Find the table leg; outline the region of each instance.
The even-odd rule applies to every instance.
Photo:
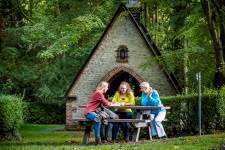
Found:
[[[137,132],[135,140],[135,142],[138,142],[139,140],[140,132],[141,128],[139,128],[141,127],[137,128]]]
[[[149,122],[148,128],[150,140],[152,140],[151,127]]]
[[[135,130],[133,133],[132,140],[133,142],[137,142],[138,140],[138,132],[141,132],[137,130],[139,130],[139,128],[135,128],[134,130]]]
[[[82,144],[88,144],[89,142],[90,135],[91,129],[91,125],[87,125],[85,128],[85,131],[84,132]]]
[[[139,140],[140,132],[141,128],[139,127],[137,128],[135,128],[135,130],[133,134],[133,138],[132,141],[134,142],[138,142]],[[139,112],[138,114],[137,112],[137,116],[136,119],[143,119],[143,115]]]

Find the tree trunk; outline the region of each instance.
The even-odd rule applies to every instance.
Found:
[[[33,0],[29,0],[29,16],[32,17],[33,4]]]
[[[202,7],[205,15],[206,16],[206,20],[208,24],[208,27],[212,40],[215,53],[216,65],[216,71],[214,79],[214,86],[217,88],[219,88],[224,85],[225,81],[225,72],[224,53],[224,47],[225,43],[224,42],[224,37],[222,37],[220,36],[224,35],[224,22],[221,22],[221,17],[223,10],[223,8],[225,5],[223,2],[223,0],[213,1],[215,0],[201,0]]]
[[[147,5],[145,1],[144,4],[144,24],[147,29],[147,12],[148,14],[147,9]]]

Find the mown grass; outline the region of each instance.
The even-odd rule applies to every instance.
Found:
[[[11,141],[0,141],[0,149],[3,150],[95,150],[99,149],[108,150],[130,150],[128,149],[137,150],[175,150],[180,149],[189,150],[194,150],[203,149],[201,150],[210,149],[220,149],[221,145],[225,145],[225,133],[220,133],[208,135],[201,136],[190,136],[175,138],[170,138],[166,140],[154,140],[152,141],[142,140],[138,143],[131,143],[125,144],[125,143],[105,145],[95,146],[93,142],[94,141],[93,134],[92,136],[90,144],[86,145],[81,145],[82,136],[82,132],[78,131],[74,132],[68,131],[56,131],[52,129],[63,128],[63,125],[25,125],[20,129],[21,137],[23,137],[19,140]]]

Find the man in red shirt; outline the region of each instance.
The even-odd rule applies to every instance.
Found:
[[[104,81],[102,81],[97,87],[95,91],[90,98],[88,103],[85,109],[84,114],[88,120],[93,121],[95,121],[95,127],[94,125],[95,135],[95,140],[96,144],[101,144],[100,131],[101,126],[101,122],[96,120],[96,116],[97,114],[95,112],[98,107],[100,107],[101,104],[103,104],[107,107],[109,107],[113,105],[113,104],[106,99],[105,98],[103,94],[108,90],[108,83]]]

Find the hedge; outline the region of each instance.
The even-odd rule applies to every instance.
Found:
[[[21,98],[18,97],[13,95],[0,95],[0,134],[1,132],[0,137],[2,139],[8,139],[15,138],[19,137],[18,130],[21,125],[23,122],[23,113],[22,102]]]
[[[25,108],[24,110],[25,118],[26,122],[30,123],[39,124],[65,124],[65,101],[61,100],[63,101],[51,101],[47,102],[43,101],[29,102],[24,103]]]
[[[198,97],[193,95],[188,95],[190,96],[179,96],[167,97],[161,98],[162,101],[164,105],[167,105],[172,107],[172,109],[167,111],[167,120],[168,121],[164,122],[166,130],[168,134],[174,136],[178,135],[191,134],[197,134],[198,132]],[[217,130],[224,130],[225,128],[225,94],[223,93],[216,93],[214,94],[207,94],[202,96],[202,129],[203,133],[211,133]]]

